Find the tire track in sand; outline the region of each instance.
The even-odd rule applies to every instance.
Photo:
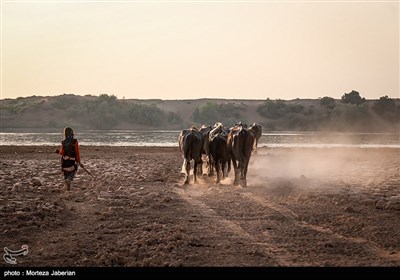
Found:
[[[271,243],[265,240],[265,236],[261,239],[258,238],[244,229],[239,224],[220,215],[208,205],[206,200],[202,199],[202,195],[206,192],[200,188],[194,189],[190,189],[174,188],[175,192],[184,200],[194,207],[206,219],[211,221],[209,222],[220,224],[223,229],[225,229],[250,244],[255,245],[265,254],[275,261],[273,264],[267,264],[265,265],[280,266],[294,266],[297,264],[291,260],[289,253],[275,246]]]
[[[278,205],[272,202],[255,195],[250,192],[246,192],[241,194],[242,196],[250,199],[262,205],[280,213],[281,215],[285,217],[290,221],[297,227],[306,228],[325,235],[332,239],[343,240],[354,244],[360,247],[369,253],[380,259],[384,259],[388,261],[396,262],[400,265],[400,252],[394,253],[394,254],[387,251],[374,242],[363,238],[357,237],[347,237],[331,230],[331,229],[316,225],[311,224],[304,221],[300,221],[298,215],[289,209]]]

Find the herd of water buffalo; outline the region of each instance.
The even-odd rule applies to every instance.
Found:
[[[234,185],[247,186],[246,176],[251,155],[257,147],[257,144],[262,134],[262,129],[261,125],[254,123],[248,127],[245,124],[239,123],[230,128],[225,128],[222,123],[216,123],[213,127],[204,125],[200,128],[193,127],[189,129],[185,129],[181,131],[178,138],[180,151],[184,160],[182,166],[182,170],[185,174],[185,179],[184,184],[189,184],[190,168],[190,163],[192,159],[194,163],[193,172],[193,182],[197,183],[197,173],[203,174],[202,163],[203,165],[203,155],[205,156],[208,167],[208,175],[212,177],[214,168],[217,176],[216,183],[218,184],[221,179],[221,173],[224,178],[228,177],[231,167],[232,162],[235,174]]]

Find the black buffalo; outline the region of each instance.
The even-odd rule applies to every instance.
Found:
[[[212,157],[210,156],[209,141],[209,134],[212,129],[213,128],[209,125],[204,125],[199,129],[201,133],[202,131],[203,137],[203,147],[202,154],[205,154],[206,158],[207,168],[208,171],[207,172],[208,176],[212,176],[213,175],[212,162]],[[202,175],[202,171],[201,169],[201,173]]]
[[[254,123],[249,127],[249,131],[253,134],[255,139],[253,147],[253,152],[255,152],[257,148],[258,142],[261,137],[262,133],[262,126],[258,124]]]
[[[253,146],[255,142],[255,137],[244,125],[239,124],[232,128],[228,135],[227,142],[228,151],[231,157],[235,172],[235,176],[234,183],[235,186],[239,184],[239,180],[241,186],[246,187],[247,185],[247,174],[248,166],[252,152]]]
[[[200,171],[201,169],[202,161],[203,139],[203,135],[197,128],[193,127],[192,128],[183,130],[180,133],[178,138],[179,146],[180,151],[184,160],[182,168],[186,174],[184,184],[189,184],[190,168],[190,162],[193,158],[194,164],[193,173],[194,179],[194,183],[198,182],[197,181],[197,175],[198,165],[200,165]]]
[[[217,176],[216,183],[217,184],[221,181],[220,172],[221,169],[223,176],[225,179],[228,175],[230,168],[230,155],[228,151],[227,143],[227,139],[228,133],[221,123],[218,123],[214,125],[214,127],[209,134],[209,148],[211,156],[213,160],[213,165],[215,168]]]

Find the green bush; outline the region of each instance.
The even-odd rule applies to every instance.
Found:
[[[341,98],[343,103],[347,103],[351,104],[360,105],[365,102],[365,98],[362,98],[358,92],[354,90],[353,90],[349,93],[345,93]]]
[[[243,110],[241,106],[231,103],[223,104],[219,104],[212,102],[207,102],[207,103],[195,108],[192,114],[193,121],[199,124],[208,124],[212,125],[217,122],[221,122],[227,126],[233,125],[235,123],[239,121],[245,121],[241,113],[242,109]]]

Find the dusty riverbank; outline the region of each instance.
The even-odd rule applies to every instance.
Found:
[[[182,161],[177,148],[141,147],[81,147],[82,161],[95,177],[95,181],[80,168],[74,183],[73,191],[64,194],[58,155],[53,153],[57,146],[36,147],[0,146],[0,193],[1,207],[0,246],[16,250],[24,244],[29,245],[29,254],[16,258],[19,266],[303,266],[400,266],[400,149],[273,149],[261,148],[252,158],[248,176],[249,188],[234,187],[231,183],[233,174],[219,185],[214,185],[215,178],[201,177],[198,185],[182,186],[183,176],[180,172]],[[1,266],[8,265],[2,260]]]

